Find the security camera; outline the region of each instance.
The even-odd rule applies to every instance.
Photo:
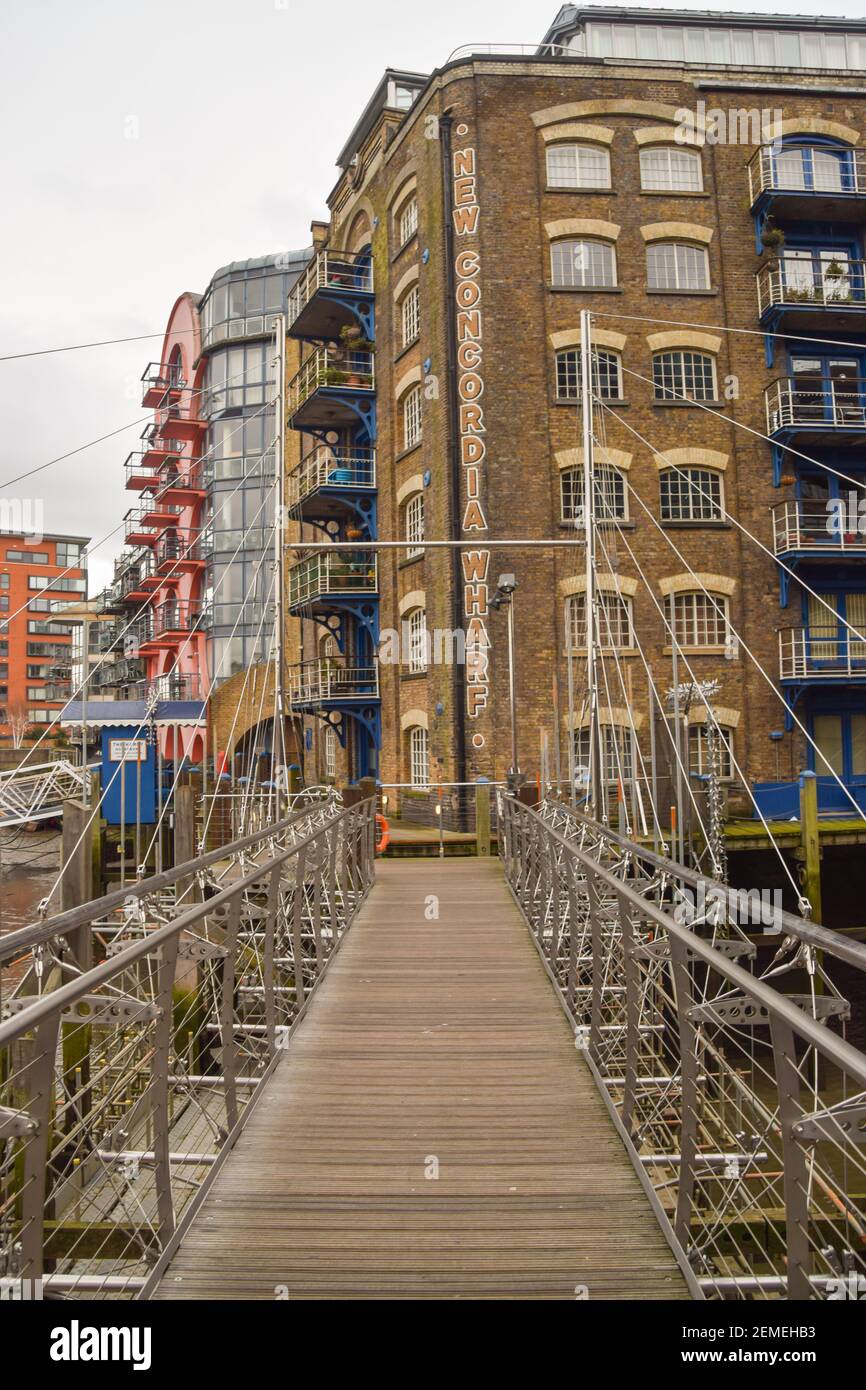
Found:
[[[516,590],[517,584],[516,576],[511,573],[500,574],[497,583],[497,588],[499,592],[506,595],[512,593]]]

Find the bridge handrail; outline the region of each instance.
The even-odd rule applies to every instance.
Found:
[[[125,905],[129,900],[147,897],[171,887],[177,882],[225,859],[273,839],[289,830],[315,808],[306,806],[263,830],[259,830],[169,869],[140,880],[129,882],[125,886],[79,906],[68,909],[0,937],[0,962],[89,923]]]
[[[606,853],[607,829],[587,820],[583,846],[552,826],[543,814],[499,792],[500,851],[511,886],[603,1097],[636,1166],[659,1221],[692,1285],[700,1294],[799,1298],[845,1297],[845,1279],[866,1280],[866,1055],[820,1020],[846,1019],[851,1011],[828,979],[828,994],[815,990],[815,944],[803,941],[792,960],[771,963],[774,977],[789,968],[806,970],[811,992],[792,998],[741,966],[736,958],[756,959],[756,949],[741,935],[704,937],[652,900],[658,882],[629,878],[626,859],[619,860],[622,877],[592,855]]]
[[[104,960],[66,980],[57,968],[41,994],[7,1002],[0,1038],[0,1272],[66,1293],[143,1294],[161,1273],[225,1154],[235,1141],[261,1086],[275,1064],[375,878],[373,798],[342,808],[331,802],[307,807],[270,830],[235,842],[237,877],[211,896],[170,917],[152,904],[141,917],[125,919]],[[295,838],[251,865],[244,851],[287,827]],[[59,917],[80,926],[95,919],[93,903]],[[227,853],[223,848],[172,870],[172,879]]]
[[[741,890],[724,885],[700,872],[671,860],[594,820],[571,806],[558,802],[548,802],[547,804],[590,829],[596,831],[621,849],[675,879],[692,887],[725,892],[734,901]],[[816,922],[781,909],[774,909],[774,924],[783,935],[790,935],[834,956],[857,969],[866,972],[866,943],[850,940]]]

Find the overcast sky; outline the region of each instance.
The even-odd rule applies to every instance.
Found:
[[[216,268],[228,261],[307,245],[310,220],[326,216],[325,199],[336,178],[335,158],[386,66],[429,72],[465,43],[537,43],[552,21],[559,5],[518,0],[368,0],[363,4],[340,0],[178,0],[171,4],[116,0],[4,0],[1,24],[5,59],[2,88],[4,217],[0,223],[0,355],[136,334],[161,333],[174,300],[184,290],[201,291]],[[161,345],[155,340],[0,364],[0,406],[3,416],[0,498],[25,495],[44,499],[45,529],[101,537],[117,525],[133,499],[124,491],[123,460],[136,443],[141,424],[11,489],[8,479],[141,417],[138,377]],[[105,585],[120,542],[115,535],[90,560],[92,592]],[[800,0],[796,13],[821,13],[822,5]]]

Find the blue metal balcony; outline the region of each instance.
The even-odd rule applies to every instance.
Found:
[[[866,332],[866,262],[820,251],[813,254],[788,253],[762,267],[756,277],[759,318],[762,326],[770,332],[802,330],[857,333]]]
[[[300,663],[289,670],[289,699],[292,707],[300,709],[325,709],[366,704],[379,699],[378,667],[376,663],[359,664],[347,659],[327,658]]]
[[[370,446],[349,444],[345,446],[318,446],[287,477],[287,506],[289,514],[296,519],[322,525],[325,529],[333,530],[348,519],[362,521],[372,538],[375,532],[375,506],[376,472],[375,450]]]
[[[766,219],[826,221],[862,220],[866,211],[866,151],[817,144],[784,146],[780,149],[766,146],[757,151],[748,164],[749,196],[751,209],[758,221],[759,236]]]
[[[291,427],[320,436],[335,429],[346,430],[362,426],[369,440],[375,439],[375,388],[374,361],[371,353],[321,348],[311,353],[304,361],[288,387],[287,413]]]
[[[815,377],[814,381],[805,376],[778,378],[765,391],[767,433],[783,443],[791,444],[823,441],[841,447],[862,446],[866,438],[866,379],[853,375],[837,380]]]
[[[318,340],[339,340],[344,329],[359,323],[367,338],[373,337],[373,269],[369,251],[358,254],[323,249],[310,263],[297,281],[289,300],[288,311],[288,334],[296,338]]]
[[[783,628],[779,633],[780,682],[784,685],[834,685],[866,682],[866,636],[860,638],[839,624]]]

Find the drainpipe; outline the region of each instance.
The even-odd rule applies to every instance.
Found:
[[[462,539],[461,516],[461,460],[460,456],[456,350],[456,290],[451,176],[452,160],[452,116],[446,113],[439,117],[439,130],[442,155],[446,307],[446,357],[448,384],[448,409],[451,521],[451,539]],[[455,731],[458,771],[457,780],[462,783],[467,782],[465,687],[465,668],[457,665],[452,686],[455,705]],[[453,612],[452,625],[455,631],[464,629],[463,601],[462,551],[454,546],[451,553],[453,596]]]

